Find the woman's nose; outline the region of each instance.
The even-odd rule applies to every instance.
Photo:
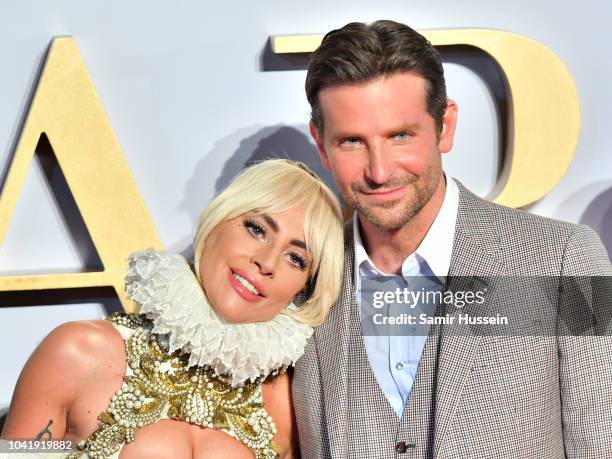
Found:
[[[273,248],[269,247],[263,247],[256,252],[253,256],[251,260],[258,268],[259,272],[263,275],[273,277],[276,266],[277,258],[276,252]]]

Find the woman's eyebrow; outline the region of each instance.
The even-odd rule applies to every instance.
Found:
[[[306,243],[300,240],[299,240],[294,239],[290,241],[290,244],[294,245],[305,250],[307,250],[307,248]]]
[[[258,212],[259,216],[264,219],[274,232],[279,233],[279,226],[277,222],[269,215],[263,212]],[[306,242],[296,239],[292,239],[289,243],[305,250],[307,250]]]
[[[262,217],[271,228],[274,232],[278,233],[279,231],[279,226],[277,222],[269,215],[265,213],[259,211],[258,215]]]

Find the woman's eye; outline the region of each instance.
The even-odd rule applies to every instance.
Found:
[[[248,219],[244,221],[244,225],[249,233],[254,236],[258,238],[265,238],[266,233],[264,228],[260,225],[252,220]]]
[[[288,258],[291,264],[295,265],[297,267],[301,270],[305,270],[307,267],[307,262],[305,258],[299,254],[298,254],[294,252],[290,252],[289,254],[288,252]]]

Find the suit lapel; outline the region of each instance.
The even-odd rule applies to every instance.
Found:
[[[488,316],[495,297],[495,289],[493,285],[487,285],[488,281],[476,276],[498,277],[506,275],[505,267],[499,258],[499,245],[491,212],[484,208],[486,204],[459,184],[460,192],[459,209],[447,288],[451,291],[470,290],[486,290],[484,304],[472,304],[457,312],[467,313],[471,316]],[[443,330],[440,338],[435,393],[435,411],[434,458],[439,455],[449,426],[452,422],[455,411],[460,401],[463,389],[469,378],[474,361],[483,336],[474,334],[469,325],[454,325],[449,334]]]
[[[346,455],[347,441],[346,431],[347,423],[347,402],[349,363],[350,325],[351,308],[356,308],[353,273],[354,263],[353,234],[351,219],[345,226],[345,245],[344,278],[340,297],[331,309],[328,317],[324,324],[317,328],[314,333],[320,364],[324,396],[325,412],[328,435],[332,457],[341,457]]]

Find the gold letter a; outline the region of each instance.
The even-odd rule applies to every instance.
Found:
[[[150,247],[161,249],[160,241],[102,106],[74,40],[68,37],[53,39],[53,41],[12,161],[0,198],[0,245],[4,239],[9,223],[40,137],[45,134],[50,143],[104,268],[97,272],[8,276],[0,276],[0,291],[18,291],[110,286],[114,288],[125,309],[132,313],[136,306],[124,295],[124,278],[127,266],[126,258],[133,251]]]

